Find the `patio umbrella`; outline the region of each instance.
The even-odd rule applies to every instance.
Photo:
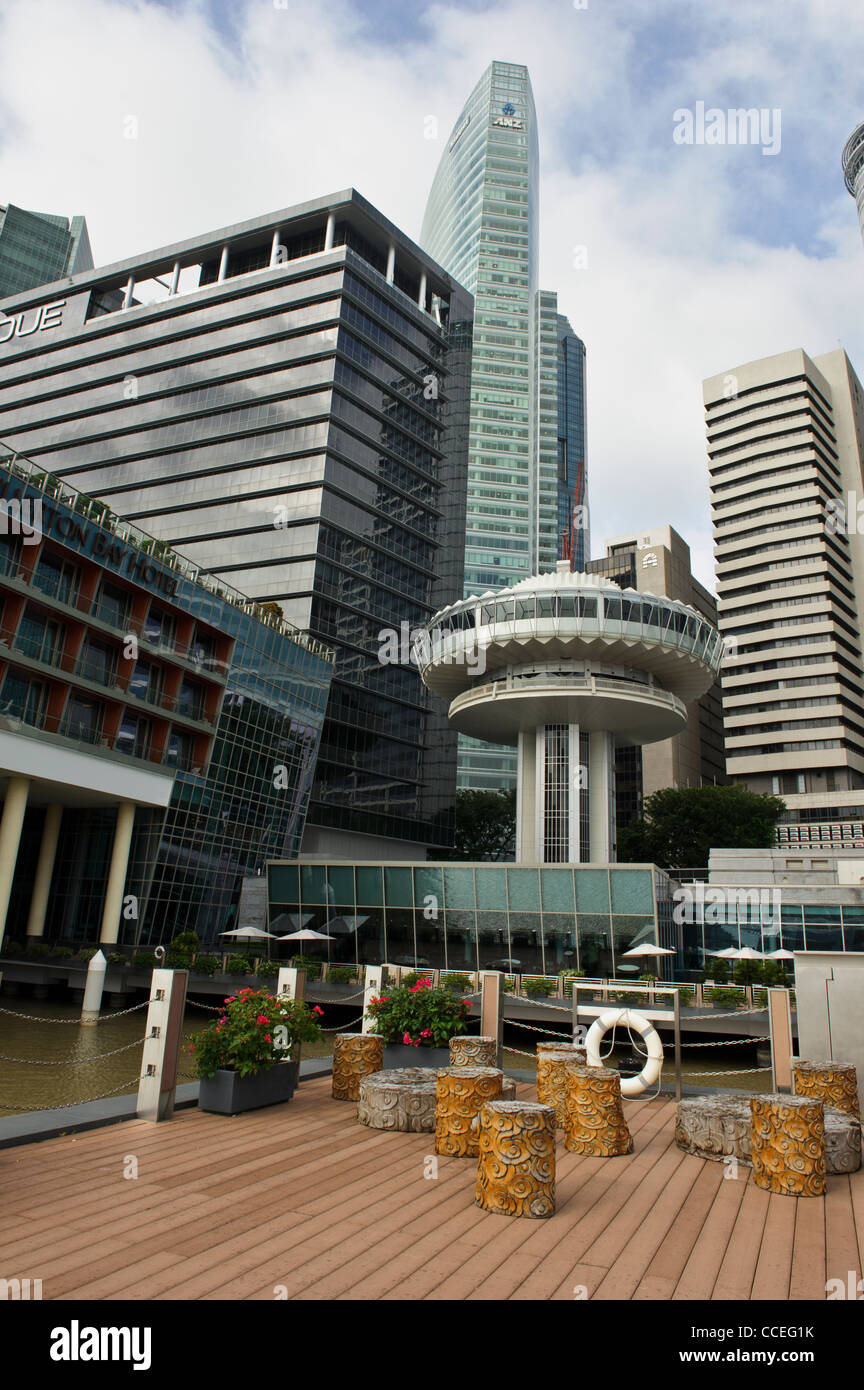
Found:
[[[764,960],[765,956],[763,953],[755,950],[749,946],[745,946],[738,951],[737,958],[741,960]]]
[[[279,940],[284,941],[323,941],[333,939],[328,933],[321,933],[311,929],[304,928],[280,937]]]
[[[652,942],[644,942],[622,953],[622,959],[626,957],[652,957],[669,956],[677,954],[674,950],[668,948],[664,948]]]
[[[249,927],[224,932],[219,935],[233,938],[256,939],[261,939],[268,938],[277,939],[274,933],[271,933],[255,927]]]
[[[739,948],[733,947],[728,947],[719,951],[713,951],[706,953],[712,956],[725,959],[741,959],[741,954]]]
[[[785,949],[778,949],[767,954],[766,959],[779,960],[794,960],[794,953]]]

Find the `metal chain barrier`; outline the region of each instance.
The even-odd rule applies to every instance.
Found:
[[[767,1043],[768,1039],[752,1036],[740,1039],[726,1040],[720,1042],[682,1043],[681,1047],[696,1048],[734,1046],[748,1044],[755,1042],[762,1042]]]
[[[0,1060],[20,1064],[47,1066],[59,1066],[74,1065],[81,1066],[117,1055],[120,1053],[142,1045],[146,1040],[146,1036],[108,1052],[91,1056],[68,1058],[57,1060],[49,1060],[27,1059],[12,1057],[0,1054]]]
[[[346,1031],[352,1027],[357,1023],[362,1022],[363,1016],[362,1014],[357,1018],[347,1023],[340,1024],[333,1028],[323,1028],[320,1030],[324,1033],[334,1033]]]
[[[523,1029],[541,1034],[546,1037],[555,1040],[565,1040],[565,1035],[558,1033],[553,1033],[546,1029],[537,1027],[512,1018],[507,1018],[506,1023]]]
[[[0,1008],[0,1014],[4,1014],[29,1021],[57,1024],[68,1024],[79,1026],[81,1021],[79,1017],[71,1018],[51,1018],[29,1015],[3,1008]],[[149,998],[126,1009],[100,1015],[97,1019],[93,1020],[94,1023],[106,1022],[149,1006]]]
[[[721,1076],[753,1074],[770,1072],[773,1068],[769,1067],[742,1069],[728,1069],[721,1071],[708,1071],[687,1073],[685,1079],[688,1081],[694,1077],[712,1077]]]
[[[56,1111],[68,1109],[78,1105],[92,1103],[113,1096],[129,1087],[137,1086],[141,1080],[140,1076],[135,1076],[99,1096],[89,1098],[84,1101],[67,1101],[60,1105],[36,1107],[15,1105],[10,1103],[0,1102],[0,1110],[9,1110],[27,1113],[39,1113]]]

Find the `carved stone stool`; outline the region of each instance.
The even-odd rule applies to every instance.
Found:
[[[752,1146],[750,1102],[751,1094],[726,1091],[721,1094],[689,1097],[678,1102],[676,1109],[675,1142],[684,1151],[705,1159],[720,1161],[727,1156],[733,1156],[749,1167],[752,1163]],[[862,1166],[862,1137],[860,1124],[848,1113],[826,1105],[824,1109],[826,1176],[857,1172]]]
[[[769,1094],[750,1097],[753,1176],[756,1185],[770,1192],[796,1196],[822,1196],[825,1191],[825,1173],[824,1114],[822,1101],[798,1096]]]
[[[539,1102],[552,1105],[556,1111],[556,1123],[558,1128],[566,1128],[567,1070],[570,1065],[586,1065],[586,1050],[571,1045],[553,1050],[552,1045],[540,1044],[538,1048],[537,1065],[537,1093]]]
[[[536,1049],[538,1056],[543,1053],[552,1052],[563,1052],[573,1055],[578,1060],[584,1064],[587,1054],[585,1048],[562,1040],[561,1042],[537,1042]]]
[[[380,1071],[362,1078],[359,1085],[357,1118],[359,1122],[376,1129],[406,1132],[433,1132],[435,1128],[436,1094],[436,1071],[431,1068],[400,1068]]]
[[[497,1067],[498,1061],[497,1039],[482,1034],[481,1036],[459,1036],[451,1038],[449,1043],[450,1059],[450,1067]]]
[[[486,1211],[505,1215],[544,1218],[555,1212],[555,1150],[556,1134],[554,1109],[550,1106],[521,1101],[494,1101],[483,1104],[479,1113],[480,1124],[477,1180],[474,1203]]]
[[[332,1097],[338,1100],[357,1101],[359,1097],[359,1083],[364,1076],[379,1071],[383,1065],[384,1036],[380,1035],[356,1033],[336,1034],[334,1038],[333,1070],[332,1075]]]
[[[633,1141],[623,1114],[619,1072],[605,1067],[589,1067],[571,1063],[566,1070],[567,1086],[564,1145],[567,1150],[578,1154],[605,1157],[625,1155],[633,1151]]]
[[[437,1074],[437,1096],[435,1130],[435,1151],[440,1154],[457,1157],[476,1157],[478,1153],[479,1125],[472,1124],[484,1102],[502,1099],[503,1072],[491,1067],[471,1067],[461,1065],[439,1070]]]
[[[858,1092],[856,1067],[852,1064],[841,1063],[833,1061],[813,1061],[793,1059],[794,1092],[799,1095],[822,1100],[824,1104],[844,1111],[860,1121],[860,1108]]]

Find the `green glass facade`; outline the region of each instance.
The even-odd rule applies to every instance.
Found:
[[[69,220],[65,217],[31,212],[10,204],[0,208],[0,298],[50,283],[69,275],[94,268],[85,219],[79,216]]]
[[[464,574],[465,597],[504,587],[555,566],[560,541],[559,332],[556,294],[538,290],[539,155],[536,115],[529,73],[524,65],[495,61],[486,69],[454,125],[431,187],[419,243],[475,296]],[[460,738],[458,784],[461,788],[496,789],[516,786],[516,759],[514,750],[464,737]],[[580,458],[579,443],[570,450]]]
[[[620,955],[638,940],[657,939],[658,924],[670,922],[668,879],[650,866],[555,867],[448,863],[408,864],[272,862],[267,865],[270,924],[282,913],[303,914],[305,926],[329,934],[329,959],[335,962],[412,964],[458,970],[497,969],[529,973],[556,973],[563,969],[581,969],[589,976],[614,975]]]

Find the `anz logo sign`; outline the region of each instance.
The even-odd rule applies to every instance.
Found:
[[[62,311],[66,304],[65,300],[16,313],[10,317],[0,316],[0,345],[8,342],[14,338],[24,338],[45,330],[59,327],[62,323]]]
[[[515,115],[515,108],[512,103],[508,102],[502,106],[503,114],[492,119],[492,124],[501,127],[519,129],[524,129],[524,121]]]

